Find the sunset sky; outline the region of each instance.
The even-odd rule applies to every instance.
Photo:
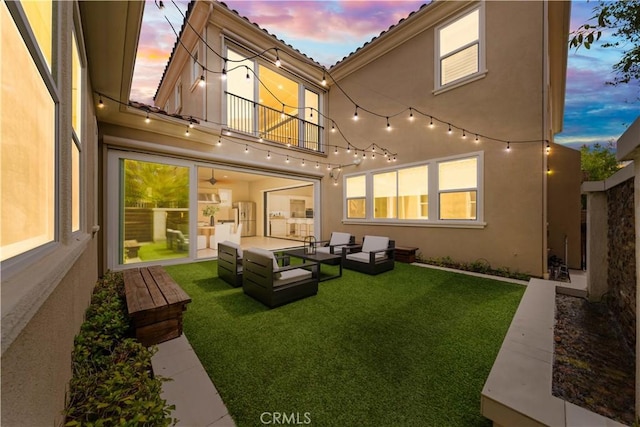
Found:
[[[331,66],[420,7],[425,1],[372,0],[328,1],[301,0],[295,1],[269,1],[229,0],[224,2],[229,7],[326,67]],[[640,84],[613,86],[604,83],[613,79],[612,65],[621,58],[621,51],[610,48],[604,49],[597,45],[591,49],[569,50],[564,131],[556,137],[556,141],[576,148],[584,144],[616,140],[640,114]],[[167,19],[171,22],[176,32],[180,32],[188,1],[182,0],[173,2],[168,0],[160,11],[152,0],[146,2],[131,95],[132,100],[153,104],[152,99],[177,38]],[[572,1],[571,30],[575,29],[590,18],[596,2]],[[604,34],[603,41],[610,40],[610,34]]]

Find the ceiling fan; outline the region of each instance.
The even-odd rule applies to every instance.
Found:
[[[208,181],[212,186],[216,184],[216,182],[218,182],[219,181],[215,179],[214,175],[214,171],[212,168],[211,173],[212,171],[212,175],[211,177]]]

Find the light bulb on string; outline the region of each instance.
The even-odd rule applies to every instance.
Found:
[[[466,139],[466,133],[464,129],[463,128],[462,134],[462,138],[465,139]]]
[[[479,143],[479,137],[477,133],[475,136],[475,143]]]
[[[336,131],[335,126],[335,122],[332,121],[332,123],[331,132],[335,132]]]
[[[189,122],[189,128],[194,128],[194,122],[190,117]]]
[[[358,150],[356,149],[354,153],[354,157],[357,157],[358,155]]]
[[[313,108],[310,107],[310,118],[313,118]]]
[[[306,164],[305,165],[305,160],[303,159],[302,158],[301,165],[303,168]]]
[[[201,75],[200,78],[199,83],[198,83],[200,87],[204,87],[206,84],[205,78],[204,75]]]
[[[358,120],[358,107],[356,104],[355,108],[354,117],[353,115],[353,120],[356,121]]]
[[[190,130],[188,125],[185,132],[185,136],[190,136]]]
[[[286,163],[288,163],[290,162],[288,154],[286,157],[286,161],[285,159]]]
[[[149,116],[149,112],[146,113],[145,123],[147,123],[147,124],[151,122],[151,120]]]
[[[318,169],[320,166],[319,162],[316,162],[315,168]]]
[[[413,113],[412,108],[410,108],[409,111],[410,111],[409,120],[412,121],[416,118],[414,117]]]
[[[338,148],[336,145],[334,149],[334,154],[337,155],[338,153]]]
[[[250,80],[249,69],[249,67],[245,66],[246,70],[246,74],[245,78],[248,82]]]
[[[104,108],[105,105],[102,99],[101,95],[100,95],[98,103],[98,108]]]
[[[509,151],[510,151],[510,142],[508,141],[507,143],[506,150]]]
[[[269,150],[267,153],[267,159],[270,160],[271,159],[271,155]]]
[[[550,148],[550,144],[547,140],[546,146],[546,150],[545,150],[547,155],[551,154],[550,153],[551,147]]]
[[[390,132],[391,128],[389,121],[389,117],[386,118],[387,120],[386,128],[388,132],[389,130]]]
[[[288,140],[287,144],[286,144],[289,149],[291,146],[291,139],[289,136]]]
[[[347,153],[350,153],[351,152],[350,143],[348,143],[347,150],[346,149]]]
[[[433,119],[434,118],[430,116],[430,122],[429,127],[432,128],[434,127]]]
[[[217,143],[218,146],[221,146],[222,144],[221,138],[220,137]]]
[[[327,166],[327,170],[331,170],[331,164],[328,164]]]
[[[448,134],[451,134],[452,133],[452,129],[450,124],[447,125],[449,125],[448,130]]]
[[[393,162],[396,162],[397,160],[396,156],[394,154],[393,158]]]
[[[325,71],[323,71],[323,75],[322,80],[321,82],[322,86],[326,86],[327,82],[326,79]]]
[[[281,63],[278,53],[278,49],[275,49],[276,57],[275,63],[276,67],[281,67]]]
[[[281,114],[281,118],[284,119],[285,117],[285,113],[284,111],[285,105],[283,102],[282,107]]]

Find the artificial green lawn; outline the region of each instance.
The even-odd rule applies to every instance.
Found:
[[[193,299],[184,316],[184,331],[238,426],[262,425],[260,417],[264,411],[298,415],[300,424],[310,419],[313,426],[491,426],[490,422],[480,415],[480,393],[524,290],[523,286],[398,263],[393,271],[373,276],[345,270],[342,278],[320,283],[318,295],[271,310],[219,279],[215,260],[165,268]]]

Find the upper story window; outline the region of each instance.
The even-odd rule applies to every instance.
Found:
[[[480,225],[482,192],[481,184],[482,164],[482,152],[451,158],[433,160],[400,168],[387,169],[346,176],[345,181],[345,220],[365,220],[371,223],[407,222],[419,224],[447,224]],[[429,193],[434,195],[430,200]]]
[[[83,116],[83,94],[85,89],[84,84],[84,74],[81,59],[81,53],[76,38],[76,30],[72,35],[72,124],[73,134],[71,142],[71,166],[72,171],[71,182],[71,199],[72,209],[71,226],[72,232],[79,231],[81,227],[81,187],[80,182],[81,176],[81,163]]]
[[[238,47],[227,47],[226,109],[226,123],[232,129],[274,142],[321,152],[322,125],[319,112],[322,106],[322,92],[301,79],[278,69],[252,55],[246,54]]]
[[[435,84],[436,90],[458,82],[463,82],[484,72],[483,7],[478,7],[436,28],[436,80]]]

